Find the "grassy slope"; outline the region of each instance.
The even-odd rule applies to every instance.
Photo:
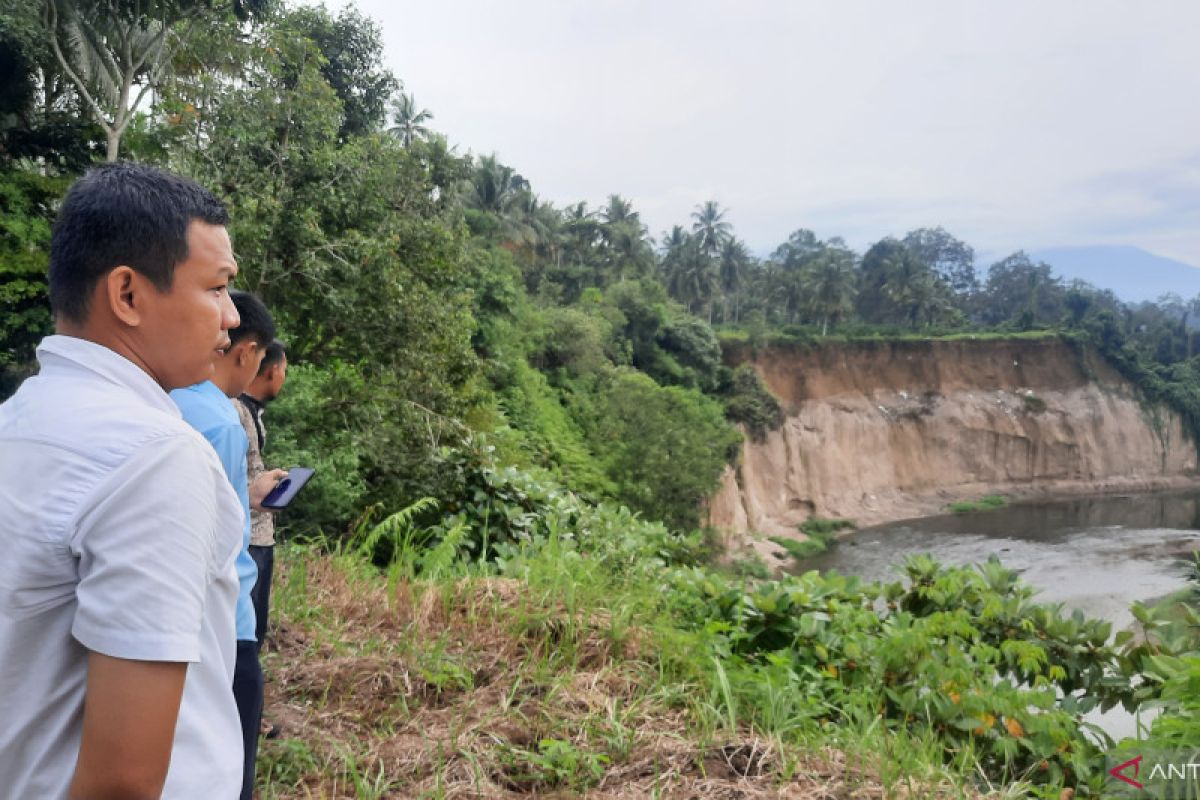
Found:
[[[450,798],[567,797],[791,798],[978,797],[942,769],[935,751],[919,742],[886,738],[868,728],[838,731],[819,741],[783,740],[751,730],[720,706],[721,677],[692,654],[703,650],[663,620],[655,588],[619,587],[585,562],[543,553],[525,565],[520,579],[451,574],[423,583],[385,577],[356,558],[281,547],[272,645],[263,658],[268,680],[266,717],[283,728],[282,738],[262,743],[259,773],[261,798],[320,797],[347,798],[408,797]]]

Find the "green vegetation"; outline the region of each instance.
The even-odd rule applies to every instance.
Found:
[[[782,424],[784,417],[783,411],[777,400],[768,391],[758,374],[749,364],[742,364],[733,371],[730,391],[726,403],[726,416],[732,421],[743,424],[752,438],[757,441],[763,441],[769,431],[777,428]]]
[[[319,477],[280,523],[291,545],[281,554],[279,650],[266,660],[285,737],[263,751],[263,796],[510,795],[627,786],[632,796],[706,791],[726,779],[751,798],[826,774],[825,794],[845,796],[907,784],[910,797],[959,796],[1000,784],[1007,795],[1055,797],[1063,785],[1098,797],[1106,742],[1077,718],[1093,705],[1160,703],[1152,742],[1196,741],[1194,597],[1168,611],[1138,609],[1150,638],[1106,644],[1107,626],[1036,603],[1000,564],[955,571],[922,559],[907,564],[904,582],[874,587],[836,576],[763,580],[763,565],[747,561],[733,577],[707,567],[713,550],[698,528],[701,508],[746,435],[760,439],[782,423],[782,409],[753,368],[725,364],[722,349],[904,339],[1063,338],[1098,352],[1142,391],[1148,408],[1173,407],[1200,437],[1200,354],[1194,322],[1200,302],[1171,296],[1135,307],[1014,253],[977,276],[973,249],[940,228],[921,228],[858,252],[799,228],[765,258],[755,258],[715,200],[654,240],[631,203],[615,193],[600,207],[552,205],[497,155],[467,156],[432,128],[433,117],[383,65],[380,29],[360,12],[255,0],[134,4],[63,0],[46,16],[38,3],[0,3],[0,59],[8,82],[0,97],[0,398],[35,370],[33,347],[50,329],[44,269],[55,202],[72,180],[98,158],[128,157],[167,166],[208,184],[229,203],[242,287],[259,293],[275,312],[292,361],[288,386],[270,410],[270,460],[316,467]],[[812,541],[832,537],[841,521],[811,522]]]
[[[963,514],[989,510],[1002,507],[1007,504],[1007,499],[999,495],[989,495],[973,501],[962,501],[950,503],[945,506],[945,509],[955,514]]]
[[[771,537],[771,541],[783,547],[793,559],[799,561],[826,551],[836,539],[840,531],[851,530],[856,527],[853,521],[841,519],[830,519],[811,517],[800,525],[800,530],[807,537],[803,540],[781,537]]]
[[[1136,610],[1146,636],[1121,635],[1110,645],[1111,625],[1033,601],[1033,591],[996,560],[975,568],[947,568],[926,557],[911,558],[894,584],[869,584],[832,574],[746,582],[698,564],[700,541],[634,518],[615,505],[587,506],[566,502],[525,538],[495,546],[487,559],[462,530],[479,524],[466,518],[455,535],[421,527],[419,506],[381,523],[396,543],[387,560],[366,561],[360,546],[327,556],[312,546],[288,546],[281,554],[277,648],[267,655],[272,707],[285,727],[285,739],[264,745],[263,796],[275,798],[352,786],[358,798],[386,791],[442,797],[466,790],[494,798],[555,789],[578,793],[594,788],[624,796],[687,794],[700,781],[739,781],[755,798],[821,774],[827,793],[906,785],[917,797],[966,796],[1004,786],[999,796],[1056,798],[1068,786],[1080,797],[1105,797],[1105,755],[1113,743],[1080,716],[1095,707],[1161,705],[1166,711],[1150,731],[1154,747],[1187,741],[1193,730],[1196,612],[1178,605]],[[845,764],[816,766],[831,754],[844,753]],[[637,773],[652,783],[627,787],[627,776]]]
[[[839,531],[855,529],[855,524],[852,520],[838,519],[829,519],[817,517],[812,517],[801,524],[800,529],[805,535],[814,538],[835,536]]]
[[[1027,394],[1023,396],[1024,409],[1033,414],[1039,414],[1045,411],[1047,406],[1044,400],[1032,394]]]

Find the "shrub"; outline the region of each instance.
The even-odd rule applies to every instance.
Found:
[[[766,387],[757,373],[750,364],[742,364],[733,371],[728,396],[725,401],[726,417],[732,421],[743,424],[755,441],[762,441],[768,432],[781,426],[784,419],[782,408]]]
[[[672,527],[688,530],[697,525],[701,503],[717,486],[723,467],[735,453],[741,437],[725,420],[720,404],[694,390],[660,386],[647,376],[625,368],[611,371],[589,387],[589,408],[580,408],[580,423],[591,448],[604,465],[607,476],[617,487],[616,499],[651,519],[660,519]]]
[[[963,514],[994,509],[1002,507],[1007,504],[1007,499],[999,495],[989,495],[973,501],[962,501],[950,503],[945,506],[946,509],[955,514]]]
[[[790,704],[791,726],[851,723],[863,713],[896,731],[930,735],[939,743],[948,762],[966,751],[974,754],[989,780],[1011,782],[1019,778],[1050,787],[1098,787],[1103,779],[1104,756],[1085,734],[1101,735],[1078,719],[1124,682],[1116,672],[1115,651],[1106,644],[1112,625],[1075,614],[1064,617],[1061,606],[1033,603],[1033,591],[995,560],[977,568],[946,568],[924,556],[906,562],[906,582],[878,585],[836,575],[807,574],[747,587],[699,569],[676,570],[673,579],[673,601],[678,618],[719,636],[713,647],[723,661],[730,701],[760,724],[778,712],[777,698],[794,695],[804,701]]]

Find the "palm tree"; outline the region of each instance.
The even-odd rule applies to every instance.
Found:
[[[601,227],[596,213],[588,210],[586,202],[581,202],[566,207],[563,213],[564,253],[567,259],[577,264],[589,263],[593,257],[593,252],[601,240]]]
[[[609,252],[608,264],[613,280],[618,282],[623,279],[627,268],[632,268],[635,274],[642,274],[652,264],[653,256],[649,243],[646,238],[646,226],[642,223],[639,213],[633,210],[630,202],[615,194],[610,196],[608,204],[599,214],[602,220],[601,233]]]
[[[429,110],[417,108],[413,94],[400,92],[398,96],[392,100],[392,115],[394,126],[388,129],[388,133],[397,138],[405,148],[410,147],[414,140],[426,138],[430,133],[430,129],[423,124],[433,119],[433,115]]]
[[[469,207],[503,216],[513,209],[520,201],[522,194],[529,192],[530,184],[512,168],[500,162],[495,154],[480,156],[466,188],[464,200]]]
[[[469,179],[463,183],[462,201],[467,207],[493,215],[498,223],[498,232],[500,243],[509,245],[514,249],[531,246],[535,241],[537,235],[531,230],[528,221],[533,217],[539,201],[532,193],[529,183],[512,168],[502,163],[494,154],[479,157]]]
[[[821,335],[826,336],[831,323],[835,325],[852,310],[855,288],[855,277],[853,269],[853,256],[847,251],[830,248],[807,263],[803,271],[803,305],[807,313],[821,320]]]
[[[700,251],[705,255],[711,258],[716,256],[725,240],[731,236],[732,226],[729,222],[724,220],[725,211],[721,209],[716,201],[710,200],[698,206],[691,216],[694,220],[692,228],[699,240]]]
[[[518,193],[503,220],[503,229],[512,248],[526,254],[529,260],[538,255],[545,257],[552,254],[559,222],[559,212],[549,203],[542,202],[537,195],[529,191],[523,191]]]
[[[693,237],[680,226],[676,225],[668,232],[662,234],[662,255],[659,267],[661,279],[671,297],[681,302],[684,292],[684,263],[688,257],[687,251],[694,246]]]
[[[719,281],[723,297],[722,308],[722,322],[728,321],[728,303],[731,295],[734,301],[734,322],[738,320],[738,306],[741,290],[750,261],[750,255],[744,243],[731,237],[725,241],[720,254]]]
[[[715,260],[704,255],[699,248],[699,238],[684,232],[678,226],[667,236],[668,248],[663,259],[663,265],[668,293],[679,302],[685,305],[689,312],[694,313],[701,307],[708,305],[709,318],[711,323],[711,298],[719,286],[719,276]]]
[[[906,321],[913,330],[922,325],[928,326],[952,313],[953,304],[949,288],[929,267],[906,248],[896,248],[886,262],[886,276],[882,289],[885,296],[902,314]]]

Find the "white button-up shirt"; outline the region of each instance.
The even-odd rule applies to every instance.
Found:
[[[49,336],[39,346],[40,374],[27,380],[0,409],[0,798],[65,798],[75,770],[81,734],[88,651],[131,660],[189,662],[163,798],[235,798],[240,791],[242,768],[241,732],[231,687],[235,654],[234,618],[238,584],[233,562],[241,544],[242,509],[211,447],[181,419],[176,406],[152,378],[129,360],[96,343],[65,336]]]

